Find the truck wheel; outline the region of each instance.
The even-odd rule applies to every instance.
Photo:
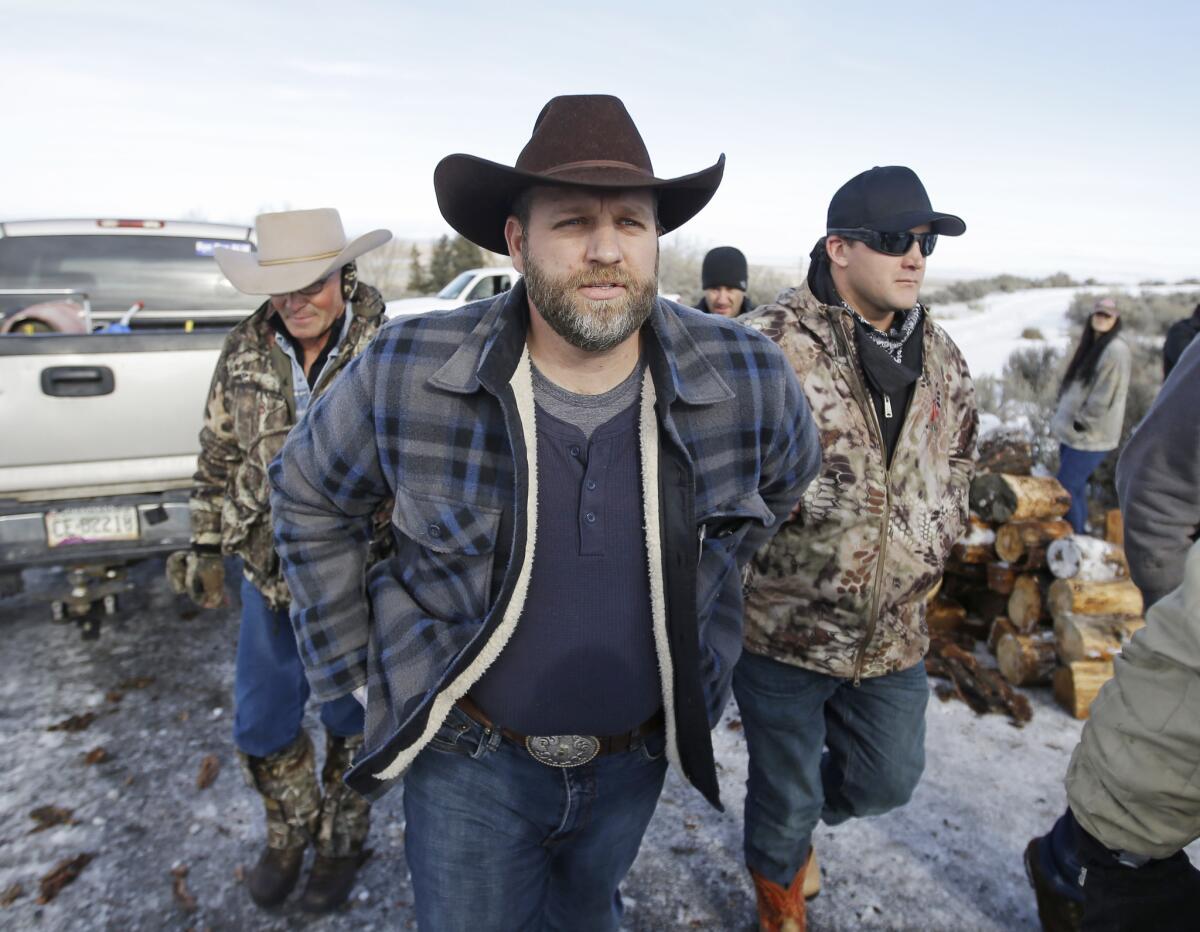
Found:
[[[0,598],[6,598],[15,596],[21,594],[24,590],[23,580],[20,570],[9,570],[7,571],[0,571]]]

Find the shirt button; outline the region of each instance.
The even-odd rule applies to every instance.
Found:
[[[585,520],[589,523],[595,523],[596,519],[596,515],[592,512],[585,513]]]
[[[572,457],[578,458],[580,454],[580,447],[577,445],[571,445],[569,448],[569,452]]]
[[[440,538],[442,534],[442,530],[438,524],[431,524],[428,529],[430,536],[434,538]]]
[[[597,484],[595,480],[588,480],[586,484],[587,490],[592,491],[596,490]]]

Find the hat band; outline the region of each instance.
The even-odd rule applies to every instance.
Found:
[[[652,172],[628,162],[613,160],[583,160],[558,165],[546,170],[536,173],[551,177],[555,175],[580,169],[604,168],[628,170],[646,177],[653,177]]]
[[[267,260],[259,260],[259,266],[273,266],[298,263],[321,260],[333,258],[339,255],[343,249],[338,249],[333,251],[319,254],[301,257],[295,257]]]

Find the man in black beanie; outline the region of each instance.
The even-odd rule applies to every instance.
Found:
[[[700,310],[731,318],[735,318],[754,309],[754,304],[748,299],[748,267],[746,258],[741,251],[731,246],[722,246],[710,250],[703,259],[701,275],[704,296],[696,307]]]

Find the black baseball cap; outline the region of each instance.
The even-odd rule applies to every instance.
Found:
[[[834,195],[829,205],[827,216],[827,230],[860,228],[883,232],[903,232],[921,224],[930,223],[933,232],[943,235],[956,236],[963,234],[966,228],[964,221],[955,215],[934,211],[925,188],[914,171],[904,166],[877,166],[850,179]]]

